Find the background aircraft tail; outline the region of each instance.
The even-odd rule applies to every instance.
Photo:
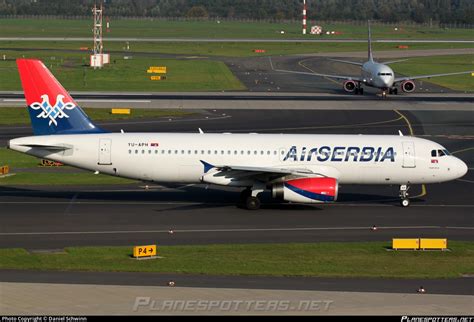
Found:
[[[370,20],[368,20],[368,59],[369,61],[373,61],[372,46],[371,31]]]
[[[89,133],[99,133],[104,131],[95,125],[93,123],[47,68],[40,60],[32,59],[17,59],[17,64],[25,97],[27,103],[34,135],[66,134]]]

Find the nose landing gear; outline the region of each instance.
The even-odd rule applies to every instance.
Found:
[[[408,197],[409,195],[408,191],[410,187],[409,185],[400,185],[400,195],[399,193],[400,199],[400,205],[403,207],[407,207],[410,205],[410,201]]]

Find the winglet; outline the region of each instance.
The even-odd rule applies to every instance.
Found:
[[[204,173],[206,173],[213,168],[215,168],[215,166],[202,160],[199,161],[204,165]]]

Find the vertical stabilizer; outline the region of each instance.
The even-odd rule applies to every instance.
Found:
[[[368,20],[368,59],[369,61],[373,61],[372,47],[371,30],[370,20]]]
[[[99,133],[104,131],[92,122],[78,105],[47,68],[40,60],[32,59],[17,59],[17,63],[22,85],[30,116],[34,134],[39,135],[61,134],[84,133]]]

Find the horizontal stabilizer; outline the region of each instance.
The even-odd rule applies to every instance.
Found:
[[[20,146],[43,149],[55,151],[61,151],[66,150],[71,148],[71,147],[60,145],[52,145],[34,144],[19,144]]]

